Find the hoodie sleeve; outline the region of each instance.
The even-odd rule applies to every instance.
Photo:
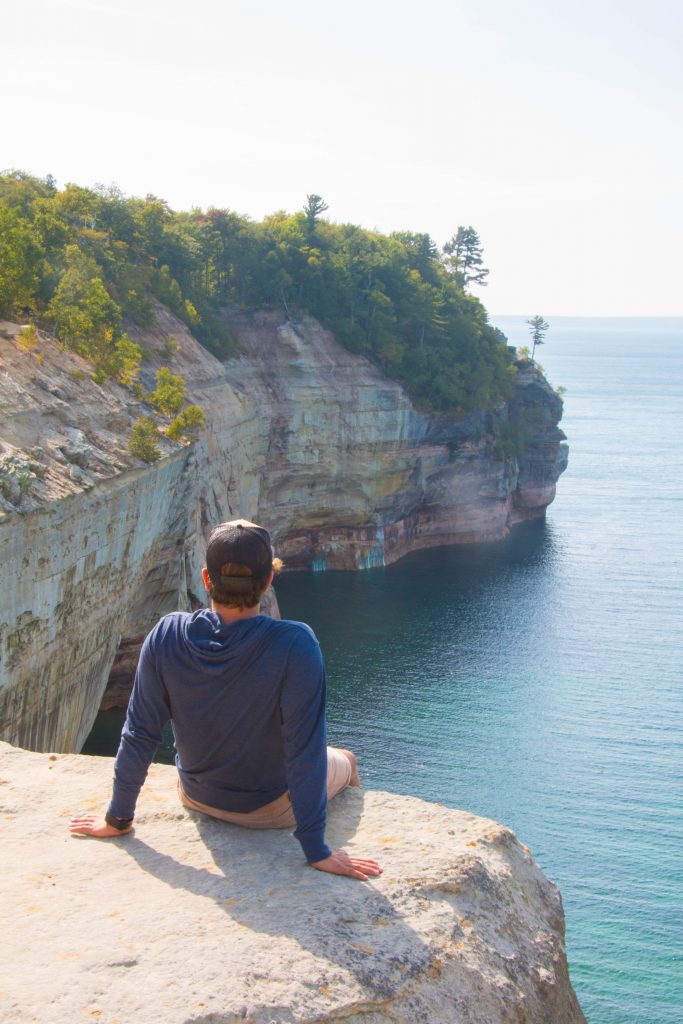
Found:
[[[158,626],[145,639],[141,651],[118,752],[115,760],[113,796],[108,809],[111,815],[124,819],[133,819],[137,799],[156,750],[162,739],[164,726],[171,716],[167,693],[157,670],[154,641]]]
[[[280,699],[287,782],[297,827],[295,833],[309,862],[316,862],[330,856],[331,852],[324,839],[327,803],[327,758],[325,716],[325,671],[320,647],[310,630],[302,630],[289,649],[287,668]]]

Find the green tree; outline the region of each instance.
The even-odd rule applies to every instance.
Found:
[[[169,369],[165,367],[156,372],[156,387],[149,397],[149,401],[162,412],[169,416],[174,416],[179,413],[185,401],[187,393],[186,383],[180,375],[173,374]]]
[[[545,344],[544,343],[545,336],[549,329],[549,324],[541,315],[537,315],[526,321],[528,326],[532,342],[531,362],[534,362],[535,347]]]
[[[128,445],[129,451],[136,457],[148,463],[155,462],[162,456],[158,445],[159,431],[153,419],[144,416],[138,418],[133,426]]]
[[[68,245],[65,251],[66,268],[60,280],[54,295],[46,310],[46,314],[53,322],[54,333],[71,349],[96,362],[106,355],[106,350],[113,348],[121,317],[120,309],[110,296],[99,274],[95,260],[82,254],[77,245]]]
[[[43,260],[45,252],[31,224],[24,218],[19,210],[6,207],[0,201],[0,317],[10,317],[14,313],[22,314],[35,308],[34,294],[39,285]]]
[[[166,435],[175,440],[179,440],[182,436],[191,441],[196,441],[199,436],[200,431],[204,429],[206,422],[205,414],[199,406],[195,405],[189,405],[179,413],[171,423],[166,430]]]
[[[142,359],[142,349],[124,333],[114,345],[114,355],[111,375],[116,377],[120,384],[132,388],[137,380]]]
[[[439,254],[437,245],[427,233],[416,233],[404,231],[392,233],[391,238],[395,239],[401,243],[405,250],[410,268],[417,270],[425,280],[435,283],[438,276],[436,270]]]
[[[40,198],[54,197],[56,190],[54,186],[54,180],[49,176],[44,179],[37,178],[24,171],[16,169],[8,169],[0,173],[0,203],[19,210],[26,216],[30,216],[33,205]]]
[[[468,288],[470,284],[485,286],[489,270],[483,266],[483,251],[478,234],[471,226],[467,227],[460,226],[454,236],[444,245],[443,250],[446,257],[444,261],[447,270],[453,274],[463,288]]]
[[[313,235],[316,225],[316,221],[318,217],[329,209],[328,205],[319,194],[308,194],[306,203],[304,206],[304,212],[309,236]]]

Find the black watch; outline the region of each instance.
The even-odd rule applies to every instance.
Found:
[[[132,825],[134,818],[126,819],[121,819],[112,815],[107,811],[105,815],[105,822],[112,827],[120,831],[125,831]]]

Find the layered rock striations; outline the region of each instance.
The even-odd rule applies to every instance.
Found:
[[[567,975],[561,895],[510,831],[492,821],[411,798],[385,793],[348,790],[330,803],[328,836],[333,845],[380,860],[385,873],[367,884],[316,872],[303,863],[299,846],[287,831],[254,832],[223,824],[182,808],[177,800],[175,768],[154,764],[141,796],[134,834],[106,841],[70,837],[65,829],[70,816],[101,809],[111,783],[111,759],[35,754],[0,744],[0,778],[3,794],[2,840],[5,870],[0,878],[3,908],[13,925],[0,936],[4,1019],[21,1024],[97,1019],[105,1024],[133,1021],[139,1024],[323,1024],[586,1024]]]
[[[41,334],[36,351],[22,351],[16,325],[0,323],[0,736],[31,749],[79,750],[93,723],[118,646],[144,634],[162,613],[204,601],[200,575],[205,539],[213,523],[241,515],[269,525],[279,553],[291,569],[365,568],[389,563],[419,547],[502,538],[515,523],[544,514],[566,462],[566,446],[558,426],[562,403],[535,368],[519,369],[514,398],[492,412],[458,416],[430,415],[415,409],[399,384],[384,379],[371,362],[344,349],[314,321],[284,322],[280,314],[225,312],[240,354],[222,364],[199,345],[182,324],[160,306],[154,328],[129,332],[145,346],[144,383],[151,391],[156,370],[166,364],[187,380],[190,398],[205,410],[208,428],[194,446],[163,439],[161,460],[148,466],[131,456],[127,444],[135,418],[155,412],[115,383],[94,384],[87,363]]]
[[[555,483],[566,466],[567,447],[558,426],[563,404],[539,371],[530,366],[518,372],[514,398],[492,412],[458,416],[417,412],[401,386],[382,377],[375,365],[345,349],[311,319],[300,325],[285,324],[274,314],[231,316],[229,322],[245,356],[230,366],[230,380],[269,412],[270,432],[259,502],[259,516],[274,525],[280,552],[290,568],[353,569],[391,563],[411,550],[430,546],[500,539],[517,522],[542,515],[555,494]],[[505,455],[501,441],[511,430],[519,455]]]

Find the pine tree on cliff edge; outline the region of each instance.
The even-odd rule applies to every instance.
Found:
[[[537,315],[525,322],[529,327],[532,343],[531,363],[534,363],[534,355],[536,347],[544,344],[545,335],[549,329],[549,324],[541,315]]]
[[[489,270],[483,266],[483,251],[478,234],[472,226],[466,227],[460,226],[450,240],[443,246],[444,260],[444,266],[455,278],[464,290],[471,284],[485,286]]]

